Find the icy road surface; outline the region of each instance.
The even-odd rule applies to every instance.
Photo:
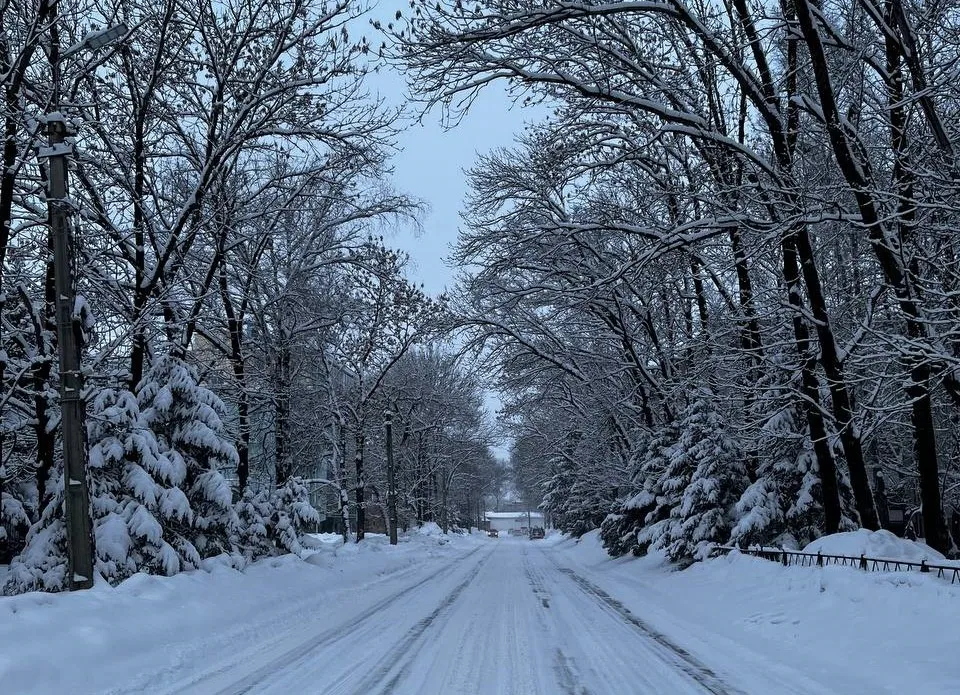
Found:
[[[844,683],[831,677],[829,687],[783,665],[768,662],[733,643],[707,644],[692,635],[688,636],[704,650],[694,654],[674,635],[690,627],[670,625],[672,637],[599,587],[579,570],[562,565],[562,557],[547,547],[524,539],[492,540],[439,565],[432,563],[393,574],[376,592],[362,592],[355,603],[331,607],[335,620],[323,619],[324,611],[304,605],[301,620],[292,620],[286,633],[266,641],[255,641],[187,678],[167,680],[160,692],[355,695],[390,693],[417,695],[491,695],[669,693],[798,693],[857,692],[863,681]]]

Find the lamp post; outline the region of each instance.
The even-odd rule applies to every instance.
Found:
[[[53,247],[56,300],[55,307],[60,376],[61,416],[64,462],[64,505],[68,551],[68,585],[71,591],[93,587],[94,557],[87,479],[87,454],[85,438],[85,405],[82,399],[79,328],[76,324],[74,281],[72,270],[73,248],[70,220],[72,204],[68,196],[68,157],[72,152],[72,146],[66,142],[67,122],[60,110],[60,62],[55,17],[51,23],[52,67],[53,88],[52,111],[46,115],[48,147],[41,149],[39,155],[48,161],[48,214]],[[128,28],[123,24],[87,34],[82,40],[65,51],[63,57],[70,56],[84,49],[96,50],[125,36]]]

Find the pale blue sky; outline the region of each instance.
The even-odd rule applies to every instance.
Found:
[[[497,147],[509,146],[522,128],[526,119],[535,116],[529,111],[514,106],[503,90],[492,88],[481,94],[465,118],[453,129],[444,129],[439,113],[430,113],[404,131],[398,144],[403,149],[394,162],[394,183],[397,188],[426,202],[430,208],[422,218],[422,231],[417,233],[410,227],[398,231],[387,242],[409,253],[413,264],[409,274],[415,281],[423,283],[426,291],[435,295],[454,285],[457,270],[448,264],[447,257],[456,240],[461,221],[460,214],[467,191],[467,184],[464,171],[473,164],[478,153],[485,153]],[[487,389],[485,403],[488,413],[493,417],[502,404],[496,392]],[[508,452],[505,446],[494,448],[496,456],[506,460]],[[386,76],[401,85],[402,80],[398,74]]]
[[[515,135],[521,131],[525,121],[536,116],[530,110],[514,106],[504,91],[497,87],[492,87],[482,93],[463,120],[453,128],[445,129],[438,110],[426,114],[420,123],[413,122],[403,132],[398,143],[401,151],[394,161],[394,184],[397,189],[425,201],[430,208],[422,218],[422,232],[418,234],[411,228],[402,229],[390,241],[410,254],[415,267],[411,269],[411,276],[423,284],[429,293],[436,294],[453,285],[456,270],[447,265],[446,259],[456,239],[461,220],[460,214],[467,191],[465,172],[476,160],[478,153],[485,153],[495,148],[511,145]],[[385,82],[393,82],[381,92],[390,99],[402,98],[403,80],[396,72],[378,76]]]
[[[394,188],[426,202],[430,209],[422,216],[422,232],[418,234],[413,228],[403,228],[388,238],[388,243],[409,253],[415,267],[410,269],[411,277],[424,285],[427,292],[436,295],[454,284],[456,270],[447,266],[446,258],[456,240],[467,187],[464,171],[475,162],[478,154],[486,153],[498,147],[510,146],[527,121],[537,121],[546,115],[546,109],[514,106],[503,85],[493,84],[482,91],[464,118],[453,128],[445,129],[439,108],[422,116],[420,104],[408,104],[409,122],[396,143],[401,150],[394,160]],[[404,75],[396,68],[381,66],[379,72],[369,76],[368,88],[372,94],[381,96],[391,105],[407,105],[407,87]],[[369,23],[378,18],[386,27],[393,19],[397,9],[408,10],[406,0],[373,0],[373,9],[356,20],[356,31],[367,36],[371,46],[378,47],[387,38]]]

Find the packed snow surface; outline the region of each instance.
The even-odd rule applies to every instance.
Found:
[[[442,535],[432,528],[406,535],[395,548],[376,535],[357,545],[328,534],[312,535],[304,545],[317,551],[305,562],[293,556],[259,562],[242,574],[218,563],[170,578],[137,576],[112,589],[107,585],[72,595],[29,594],[0,600],[0,693],[247,693],[575,695],[617,693],[758,693],[943,693],[960,691],[959,587],[920,573],[869,574],[845,567],[812,568],[788,567],[734,553],[678,572],[657,557],[609,559],[592,532],[578,542],[552,533],[544,540]]]

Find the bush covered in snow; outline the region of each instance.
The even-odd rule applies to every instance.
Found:
[[[872,531],[865,529],[859,529],[855,531],[837,533],[824,536],[808,544],[803,548],[803,552],[815,552],[852,557],[864,556],[883,559],[895,559],[916,562],[924,560],[931,562],[941,562],[946,559],[944,555],[923,543],[899,537],[887,530]]]

